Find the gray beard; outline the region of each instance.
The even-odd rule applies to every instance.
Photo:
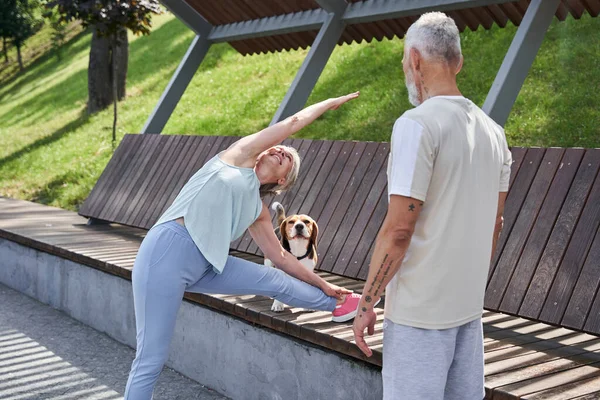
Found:
[[[408,93],[408,98],[410,103],[415,107],[419,106],[421,103],[419,99],[419,92],[412,75],[412,73],[409,69],[405,77],[405,83]]]

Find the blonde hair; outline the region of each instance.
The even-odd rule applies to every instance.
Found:
[[[285,177],[286,181],[283,185],[279,185],[275,183],[265,184],[261,185],[259,190],[260,192],[260,196],[263,197],[270,194],[278,195],[286,191],[294,185],[298,177],[301,161],[301,159],[296,149],[292,147],[280,145],[280,147],[284,149],[289,152],[292,157],[292,167],[288,173]]]

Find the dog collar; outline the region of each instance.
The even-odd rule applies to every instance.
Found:
[[[299,261],[305,258],[309,255],[310,251],[310,248],[306,253],[306,254],[300,257],[296,257]]]

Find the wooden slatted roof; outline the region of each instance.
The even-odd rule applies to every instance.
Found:
[[[284,1],[270,0],[183,0],[214,26],[218,26],[312,10],[320,10],[319,4],[314,0],[288,0]],[[494,24],[503,27],[510,23],[519,26],[531,0],[510,1],[471,8],[467,2],[455,9],[446,11],[455,21],[461,32],[467,29],[476,30],[480,27],[490,29]],[[338,44],[377,40],[380,41],[384,38],[403,37],[409,27],[420,15],[413,15],[399,18],[392,18],[369,22],[347,24]],[[309,31],[291,33],[240,40],[229,42],[242,55],[305,48],[312,44],[319,30],[307,30]],[[555,15],[558,20],[563,21],[569,14],[578,20],[585,12],[595,17],[600,13],[600,0],[561,0]],[[362,0],[348,0],[348,3],[366,3]]]

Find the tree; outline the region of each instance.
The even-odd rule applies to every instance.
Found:
[[[8,59],[6,51],[6,39],[11,39],[13,44],[17,50],[17,56],[20,69],[24,69],[21,52],[22,46],[25,40],[35,33],[36,29],[39,25],[40,21],[36,17],[35,12],[39,7],[39,2],[36,0],[2,0],[0,8],[0,33],[3,38],[3,43],[6,63]]]
[[[4,58],[5,58],[5,63],[9,62],[8,54],[7,41],[11,36],[11,32],[9,28],[12,15],[13,15],[15,3],[14,1],[6,0],[0,2],[0,37],[2,37]]]
[[[67,33],[67,25],[61,18],[60,14],[54,8],[48,12],[44,13],[44,17],[50,21],[50,25],[52,29],[51,40],[52,38],[52,47],[59,61],[62,59],[62,46],[64,45]]]
[[[69,22],[74,19],[81,20],[84,27],[90,27],[92,31],[92,42],[90,52],[88,75],[88,113],[94,113],[107,107],[112,101],[114,105],[113,142],[115,138],[116,114],[116,101],[124,98],[126,93],[126,81],[128,58],[128,49],[127,28],[135,34],[149,34],[151,25],[151,13],[158,14],[162,12],[158,0],[51,0],[46,4],[50,8],[57,7],[63,22]]]

